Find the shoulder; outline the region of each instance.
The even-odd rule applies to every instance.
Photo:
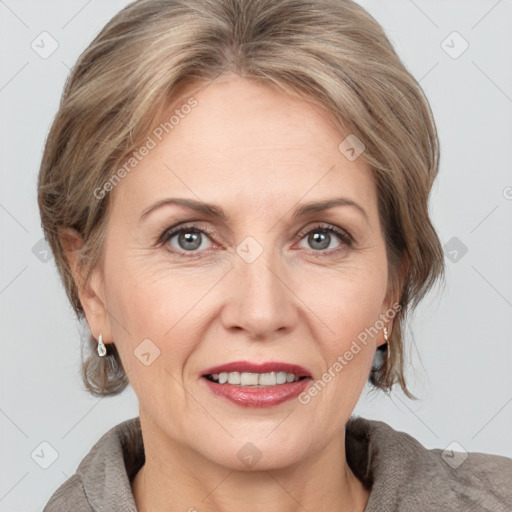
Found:
[[[144,463],[144,452],[140,424],[140,419],[136,417],[121,423],[112,428],[99,439],[79,465],[76,472],[56,490],[44,508],[44,512],[61,512],[64,510],[97,511],[136,511],[131,485],[131,480]]]
[[[43,510],[43,512],[53,512],[69,510],[85,510],[83,505],[87,503],[85,492],[79,476],[76,472],[75,474],[63,483],[53,494]],[[91,507],[87,510],[93,510]]]
[[[354,472],[371,491],[366,512],[405,511],[415,510],[415,512],[446,511],[504,512],[512,510],[512,459],[502,456],[472,452],[455,452],[450,450],[428,449],[407,433],[395,430],[385,423],[357,417],[349,420],[346,430],[347,459]]]

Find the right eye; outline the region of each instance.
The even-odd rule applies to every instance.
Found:
[[[186,257],[186,253],[193,253],[202,252],[201,247],[205,250],[204,243],[206,238],[209,238],[209,231],[195,226],[184,226],[177,229],[167,230],[162,234],[161,242],[167,246],[167,250]],[[172,244],[173,240],[175,240],[175,244]]]

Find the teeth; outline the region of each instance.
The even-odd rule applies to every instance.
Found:
[[[222,373],[210,375],[211,379],[220,384],[228,383],[233,385],[250,386],[273,386],[298,381],[299,377],[293,374],[284,372],[256,373],[243,372],[220,372]]]
[[[275,386],[276,384],[276,377],[275,373],[265,373],[258,376],[257,374],[246,374],[249,375],[254,375],[259,385],[270,386]]]
[[[239,372],[232,372],[228,374],[228,383],[231,384],[237,385],[241,384],[241,377]]]
[[[263,377],[263,374],[260,375],[256,373],[254,373],[243,372],[240,376],[242,386],[257,385],[259,384],[259,376]]]

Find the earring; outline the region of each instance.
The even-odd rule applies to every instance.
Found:
[[[386,349],[387,355],[387,360],[389,363],[391,348],[389,342],[388,331],[386,326],[383,327],[384,338],[386,342],[387,346],[387,351]]]
[[[104,357],[106,354],[106,347],[102,339],[102,334],[100,333],[98,340],[98,342],[97,351],[100,357]]]

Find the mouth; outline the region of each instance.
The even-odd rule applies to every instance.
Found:
[[[201,376],[212,393],[237,405],[247,407],[267,407],[279,404],[296,396],[301,393],[312,379],[309,371],[302,366],[279,362],[253,363],[241,361],[218,366],[205,370]]]

